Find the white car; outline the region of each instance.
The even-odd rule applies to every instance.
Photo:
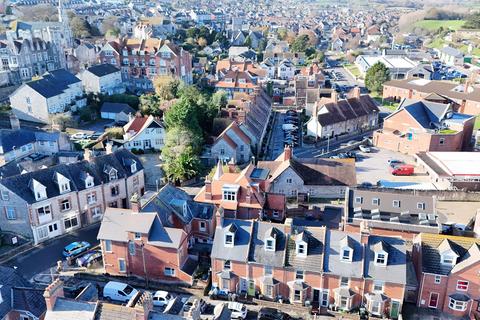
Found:
[[[229,302],[227,306],[227,307],[231,312],[231,318],[234,319],[245,319],[247,315],[248,311],[245,305],[241,303],[237,302]]]
[[[364,145],[360,145],[359,147],[360,151],[364,152],[365,153],[370,153],[371,151],[370,147]]]
[[[166,291],[164,291],[158,290],[160,291],[156,291],[153,295],[153,305],[159,307],[167,306],[170,302],[171,301],[175,298]]]
[[[109,281],[103,289],[103,297],[108,301],[114,301],[127,302],[134,296],[139,292],[129,285],[121,282]]]
[[[71,139],[78,140],[86,139],[90,137],[86,133],[80,132],[78,132],[76,133],[72,135],[71,134]]]

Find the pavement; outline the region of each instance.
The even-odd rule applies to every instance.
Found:
[[[36,275],[43,272],[48,269],[55,266],[58,260],[64,260],[62,253],[64,247],[74,241],[87,241],[93,246],[99,244],[97,236],[100,225],[99,223],[75,231],[40,244],[34,247],[26,253],[12,258],[12,259],[4,263],[6,266],[15,267],[25,278],[30,279]]]

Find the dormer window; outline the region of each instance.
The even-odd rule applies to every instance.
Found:
[[[266,240],[265,249],[267,251],[275,251],[275,240],[274,238],[270,238]]]
[[[135,173],[137,170],[137,165],[136,161],[133,161],[130,167],[131,171],[131,173]]]
[[[60,192],[62,193],[69,192],[70,190],[70,184],[67,180],[67,182],[60,184]]]
[[[234,235],[232,234],[226,234],[225,237],[225,245],[228,246],[233,246],[234,242]]]
[[[57,183],[59,190],[61,194],[68,192],[70,192],[70,180],[63,175],[57,172],[56,172],[54,176],[54,181]]]
[[[238,185],[224,185],[222,189],[222,199],[225,201],[236,201],[237,199],[237,195],[239,187]]]
[[[88,175],[85,179],[85,184],[86,188],[89,188],[94,186],[94,181],[93,177],[89,176]]]
[[[36,180],[34,179],[32,179],[29,184],[30,188],[32,191],[34,195],[36,201],[38,201],[46,199],[47,197],[46,187]]]
[[[456,262],[457,257],[455,255],[451,254],[443,254],[441,257],[441,263],[445,265],[454,265]]]
[[[112,169],[109,174],[109,181],[112,181],[117,179],[117,173],[116,171]]]
[[[384,252],[377,252],[379,253],[375,253],[375,264],[378,265],[386,265],[387,263],[387,259],[388,255]]]
[[[352,250],[349,248],[343,248],[342,250],[342,254],[341,259],[342,261],[346,261],[351,262],[352,260],[353,254],[353,250]]]

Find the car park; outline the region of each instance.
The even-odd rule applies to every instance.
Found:
[[[247,315],[248,311],[246,307],[243,303],[235,302],[230,302],[227,304],[227,308],[231,311],[231,318],[234,319],[245,319]]]
[[[103,258],[101,252],[99,251],[91,251],[76,259],[77,266],[80,267],[86,267],[88,268],[95,264],[97,264],[101,262]]]
[[[103,291],[103,297],[108,301],[112,301],[127,302],[134,296],[138,293],[138,290],[127,284],[121,282],[111,281],[104,286]]]
[[[170,302],[174,300],[174,298],[171,294],[166,291],[159,290],[153,293],[153,305],[158,307],[162,307],[167,306]]]
[[[82,242],[73,242],[66,246],[64,248],[62,253],[64,257],[74,257],[86,251],[91,247],[90,243],[85,241],[80,241]]]

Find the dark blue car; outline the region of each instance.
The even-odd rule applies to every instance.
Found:
[[[88,250],[91,246],[89,242],[83,241],[81,242],[74,242],[64,247],[63,254],[64,257],[69,257],[76,256]]]

